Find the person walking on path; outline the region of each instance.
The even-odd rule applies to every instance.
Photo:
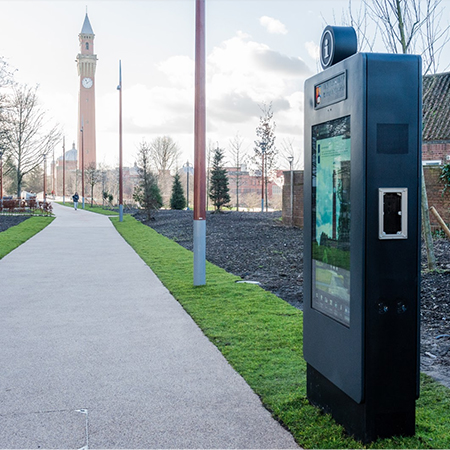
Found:
[[[77,209],[79,198],[79,196],[77,192],[75,192],[76,193],[72,196],[74,208],[76,211]]]

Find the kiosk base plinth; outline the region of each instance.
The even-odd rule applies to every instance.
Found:
[[[311,366],[307,363],[307,396],[310,403],[328,413],[340,424],[344,427],[346,431],[356,439],[364,443],[369,443],[381,438],[386,438],[394,436],[413,436],[415,432],[415,401],[410,404],[390,405],[390,409],[378,404],[375,397],[372,401],[367,400],[360,404],[356,402]]]

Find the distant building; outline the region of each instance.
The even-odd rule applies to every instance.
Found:
[[[66,170],[76,170],[77,168],[77,163],[78,151],[75,147],[75,143],[73,143],[73,148],[65,152],[65,157]],[[64,157],[62,156],[61,156],[57,158],[56,165],[58,171],[58,167],[62,169],[64,161]]]
[[[450,163],[450,72],[438,74],[423,76],[423,133],[422,158],[425,165],[440,165]]]
[[[133,167],[123,167],[123,194],[125,198],[131,199],[133,195],[134,188],[139,182],[139,174],[137,164],[136,166],[136,162]]]
[[[239,206],[243,208],[260,208],[262,191],[261,184],[262,180],[260,171],[250,172],[245,164],[240,167],[225,167],[228,176],[231,201],[233,208],[236,204],[238,195],[239,195]],[[270,177],[267,186],[267,195],[270,208],[281,208],[281,201],[282,187],[284,180],[282,171],[277,171],[275,177]],[[264,196],[266,195],[264,191]]]
[[[76,184],[76,174],[78,166],[78,151],[75,147],[75,143],[73,143],[72,148],[64,153],[66,154],[58,157],[55,162],[55,171],[53,172],[53,166],[51,172],[55,174],[55,186],[51,185],[55,195],[63,196],[64,157],[65,155],[65,173],[66,197],[71,190],[75,191],[78,187]]]

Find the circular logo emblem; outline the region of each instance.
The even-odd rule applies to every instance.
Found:
[[[322,35],[320,46],[320,58],[321,64],[324,69],[332,65],[333,61],[334,49],[334,39],[333,35],[329,29],[325,29]]]

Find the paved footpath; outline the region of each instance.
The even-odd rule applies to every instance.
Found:
[[[262,406],[259,399],[210,342],[148,267],[116,231],[107,217],[54,204],[56,219],[45,229],[0,261],[0,448],[297,448],[292,436],[280,426]]]

